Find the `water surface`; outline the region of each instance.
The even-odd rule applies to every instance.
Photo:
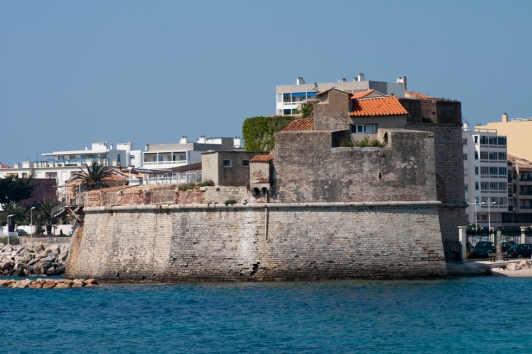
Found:
[[[500,353],[507,352],[526,353],[532,351],[532,305],[532,278],[508,278],[477,277],[432,281],[359,281],[171,284],[155,285],[105,285],[100,287],[71,289],[0,289],[0,322],[2,326],[2,353],[54,353],[77,352],[104,353],[108,352],[125,353],[172,352],[181,353],[348,353],[371,352],[394,353]]]

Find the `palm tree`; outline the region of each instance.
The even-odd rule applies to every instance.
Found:
[[[51,234],[52,227],[54,219],[53,215],[53,211],[54,207],[60,204],[56,199],[52,198],[45,198],[38,204],[37,208],[40,215],[41,219],[45,224],[47,235]]]
[[[94,161],[91,165],[87,165],[85,170],[80,168],[81,172],[76,173],[73,177],[72,181],[79,181],[83,190],[91,190],[103,188],[108,188],[108,186],[104,180],[108,177],[113,175],[112,169],[110,167],[103,165],[96,161]]]

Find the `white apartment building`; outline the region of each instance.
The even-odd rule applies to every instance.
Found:
[[[20,163],[15,163],[13,167],[6,168],[5,166],[0,165],[0,179],[13,175],[20,178],[26,178],[32,175],[36,178],[55,179],[58,191],[58,198],[66,197],[65,182],[86,165],[89,165],[96,161],[106,166],[122,167],[131,166],[135,166],[141,162],[141,150],[132,150],[133,146],[132,143],[121,143],[114,146],[105,142],[92,143],[90,150],[88,145],[84,150],[78,150],[58,151],[43,154],[47,159],[42,161],[32,162],[27,161]]]
[[[470,128],[467,122],[463,126],[462,138],[463,144],[465,195],[466,202],[470,205],[466,208],[469,224],[477,224],[481,227],[502,227],[502,213],[508,211],[508,204],[507,137],[498,135],[496,130],[492,129]]]
[[[183,136],[177,144],[147,144],[142,154],[142,168],[146,169],[161,170],[165,170],[194,163],[201,162],[201,153],[210,150],[219,151],[228,151],[242,148],[241,143],[241,139],[237,137],[233,138],[226,137],[212,138],[208,138],[202,136],[195,142],[189,142],[186,136]]]
[[[295,111],[300,104],[306,100],[315,98],[317,93],[334,87],[334,88],[352,93],[373,89],[385,95],[393,95],[397,97],[405,97],[406,77],[399,77],[396,82],[387,82],[373,81],[365,80],[365,74],[361,73],[351,81],[347,81],[344,77],[336,82],[322,83],[314,83],[306,84],[303,77],[298,77],[295,85],[284,85],[276,86],[276,115],[286,115],[295,114]]]

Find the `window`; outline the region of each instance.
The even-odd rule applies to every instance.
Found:
[[[503,175],[503,176],[507,174],[507,168],[505,167],[499,167],[499,175]]]
[[[488,152],[480,152],[480,159],[483,160],[487,160],[489,156]]]
[[[501,160],[506,160],[506,153],[502,152],[499,152],[498,155],[498,159]]]
[[[479,155],[477,151],[475,151],[475,160],[478,160],[479,159]]]
[[[22,178],[27,178],[27,173],[22,173]]]
[[[490,190],[498,190],[498,186],[499,186],[498,182],[489,182],[490,184]]]
[[[474,136],[474,143],[477,144],[478,144],[478,136]]]
[[[69,155],[69,158],[70,160],[75,159],[75,155]]]
[[[351,125],[351,133],[356,134],[376,134],[378,129],[377,128],[377,124],[360,124],[356,125]]]
[[[502,146],[506,146],[506,137],[498,137],[498,145]]]
[[[117,154],[117,162],[120,163],[121,161],[121,154]]]
[[[499,190],[503,191],[507,190],[507,183],[505,182],[499,182]]]
[[[475,182],[475,190],[479,190],[479,182]]]
[[[466,138],[464,139],[463,140],[463,145],[467,145],[467,138]]]
[[[463,154],[463,159],[466,160],[467,160],[468,154]]]
[[[498,175],[498,168],[496,167],[489,167],[489,171],[490,175]]]
[[[490,186],[489,182],[481,182],[481,190],[484,191],[489,191]]]
[[[223,167],[232,167],[232,165],[231,160],[223,160]]]
[[[488,140],[486,136],[481,136],[480,139],[480,144],[482,145],[486,145],[488,144]]]
[[[488,140],[489,144],[492,145],[497,145],[497,137],[489,137]]]
[[[479,166],[475,167],[475,175],[478,175],[479,173],[479,167],[477,167]]]
[[[483,167],[485,166],[481,167],[481,175],[488,175],[489,173],[489,168],[487,167]]]
[[[250,164],[249,160],[243,160],[242,162],[242,166],[245,167],[249,167],[250,165]]]
[[[467,193],[468,189],[468,184],[465,184],[465,190]]]

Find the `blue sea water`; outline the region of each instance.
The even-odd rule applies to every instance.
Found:
[[[475,277],[429,281],[356,281],[168,284],[146,285],[107,285],[91,288],[63,289],[16,289],[0,288],[0,352],[5,353],[220,353],[527,353],[532,352],[532,278]]]

